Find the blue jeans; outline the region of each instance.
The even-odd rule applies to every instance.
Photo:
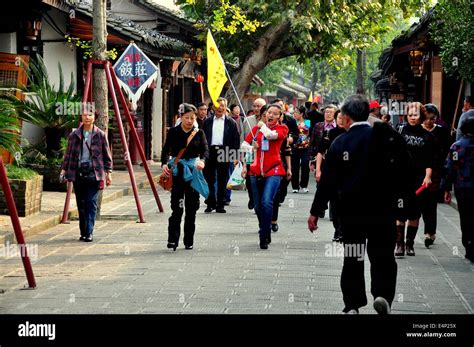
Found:
[[[73,182],[74,190],[76,198],[77,205],[79,213],[79,218],[80,234],[85,237],[92,236],[96,217],[97,207],[97,199],[99,190],[99,186],[98,182]]]
[[[273,202],[280,186],[281,176],[260,177],[252,176],[250,178],[251,182],[254,204],[259,223],[259,233],[260,239],[265,239],[271,234],[271,225],[273,210]]]

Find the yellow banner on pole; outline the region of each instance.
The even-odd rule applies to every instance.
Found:
[[[207,39],[207,49],[208,71],[208,76],[207,80],[208,90],[212,100],[215,106],[218,107],[217,99],[219,98],[223,88],[228,79],[226,76],[224,63],[210,30],[208,30]]]
[[[313,102],[313,93],[311,90],[308,100],[309,102]]]

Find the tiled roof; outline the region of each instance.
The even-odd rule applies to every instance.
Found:
[[[379,68],[383,71],[378,75],[371,76],[371,78],[374,82],[381,78],[386,74],[392,63],[394,59],[395,52],[395,48],[403,46],[416,39],[425,35],[430,35],[428,30],[430,22],[433,20],[435,7],[433,7],[422,16],[417,23],[415,23],[408,29],[404,31],[398,36],[392,40],[390,47],[384,50],[379,58]]]
[[[185,16],[183,12],[173,10],[157,3],[149,0],[138,0],[138,2],[160,14],[173,20],[177,22],[181,25],[185,27],[190,31],[198,33],[198,30],[194,26],[195,23],[191,21]]]
[[[184,53],[191,53],[192,47],[188,44],[177,39],[171,38],[156,31],[145,27],[132,21],[132,20],[119,16],[112,15],[107,12],[107,25],[118,32],[131,38],[137,42],[137,43],[142,42],[160,50],[165,50],[176,55],[181,55]],[[75,4],[71,1],[68,1],[69,5],[77,11],[90,17],[92,17],[92,5],[87,3],[80,2]]]

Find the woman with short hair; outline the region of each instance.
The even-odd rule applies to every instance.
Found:
[[[408,151],[412,160],[413,168],[413,174],[415,177],[416,187],[426,186],[427,188],[432,182],[432,171],[434,158],[433,147],[433,135],[421,126],[426,117],[426,108],[419,102],[412,102],[407,104],[407,112],[405,118],[406,124],[400,127],[399,131],[407,143]],[[409,256],[415,256],[414,245],[414,241],[418,230],[419,220],[421,216],[421,206],[426,193],[426,189],[413,200],[401,201],[402,206],[399,210],[399,215],[397,218],[397,237],[395,253],[396,256],[404,256],[406,247],[406,254]],[[405,224],[407,220],[406,241],[405,240]]]
[[[194,241],[196,212],[199,208],[199,193],[207,198],[208,190],[207,184],[202,173],[209,155],[207,140],[203,130],[195,127],[196,115],[197,110],[193,105],[184,103],[181,118],[181,123],[177,126],[170,128],[163,147],[161,159],[163,172],[162,174],[166,176],[173,175],[171,195],[171,205],[172,213],[169,219],[167,248],[171,248],[175,251],[179,244],[181,220],[183,215],[184,209],[186,214],[184,220],[184,237],[183,242],[187,250],[193,249]],[[175,166],[174,162],[180,151],[185,148],[184,152]]]
[[[106,133],[94,125],[96,117],[94,113],[86,113],[81,116],[82,123],[78,128],[69,135],[67,148],[61,168],[60,177],[60,181],[67,180],[73,183],[79,215],[80,237],[79,241],[93,242],[93,231],[96,218],[98,191],[104,187],[104,180],[108,187],[112,182],[111,172],[113,167],[111,154]]]
[[[425,247],[428,248],[433,244],[436,238],[437,218],[437,204],[441,197],[441,189],[440,185],[443,174],[445,160],[449,150],[450,144],[450,135],[448,129],[436,124],[439,114],[438,108],[433,104],[425,104],[426,116],[422,124],[423,129],[429,132],[433,135],[433,162],[432,183],[421,196],[422,200],[421,205],[421,212],[424,222]]]

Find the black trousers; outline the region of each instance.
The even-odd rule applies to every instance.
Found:
[[[433,191],[426,190],[419,195],[420,204],[420,208],[423,219],[425,225],[424,229],[424,233],[432,235],[436,234],[437,222],[437,202],[439,194],[439,190]]]
[[[245,183],[248,194],[249,200],[249,204],[252,206],[254,206],[253,196],[251,183],[250,180],[250,175],[248,174],[250,171],[250,164],[247,164],[247,175],[245,179]]]
[[[458,209],[460,217],[461,230],[462,234],[462,243],[466,250],[470,255],[474,255],[474,192],[474,188],[468,189],[456,190],[455,194],[458,205]]]
[[[182,177],[182,171],[179,165],[179,173],[177,176],[173,176],[173,184],[171,194],[171,205],[172,213],[169,219],[168,232],[168,242],[179,244],[182,217],[185,210],[184,227],[184,237],[183,241],[185,246],[192,246],[194,242],[195,225],[196,213],[199,208],[199,193],[192,188],[189,182],[185,182]]]
[[[291,181],[293,190],[301,188],[307,188],[309,180],[309,174],[310,170],[309,165],[309,149],[307,148],[302,149],[298,148],[292,150],[291,160],[292,176]],[[301,181],[300,178],[300,167],[301,169]]]
[[[227,183],[229,178],[229,167],[230,163],[228,162],[219,161],[219,148],[223,151],[225,147],[220,147],[210,146],[209,158],[204,169],[204,175],[209,187],[209,195],[207,199],[206,203],[209,207],[216,208],[224,208],[225,204],[225,199]],[[217,193],[215,187],[216,173],[217,175]]]
[[[365,220],[365,224],[352,221],[348,224],[341,216],[341,228],[343,235],[344,257],[344,261],[341,278],[341,286],[345,307],[343,312],[347,312],[353,309],[359,309],[367,304],[367,300],[365,288],[364,269],[364,259],[366,250],[371,266],[370,272],[371,276],[371,292],[374,298],[381,296],[391,305],[395,295],[396,286],[397,268],[393,250],[395,246],[396,233],[395,218],[392,223],[376,224],[371,224],[371,220]]]
[[[288,186],[291,181],[291,179],[289,180],[285,177],[283,177],[280,185],[280,189],[279,193],[280,203],[284,204],[282,203],[285,201],[287,194]],[[287,166],[285,164],[285,170],[287,170]]]

